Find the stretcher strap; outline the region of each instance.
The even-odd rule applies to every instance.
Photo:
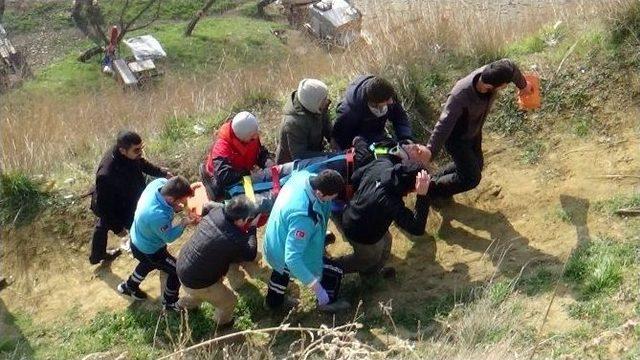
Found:
[[[345,153],[346,167],[346,179],[345,192],[346,200],[350,200],[353,196],[354,192],[353,185],[351,182],[351,177],[354,171],[355,167],[355,161],[354,157],[355,153],[354,154],[355,148],[351,148]]]
[[[374,158],[377,159],[379,155],[387,155],[389,152],[389,148],[385,147],[378,147],[377,148],[376,143],[372,143],[369,148],[373,153],[374,154]]]
[[[278,166],[272,166],[271,169],[271,174],[273,190],[272,189],[273,194],[277,196],[281,188],[280,182],[279,171]]]
[[[243,185],[245,194],[251,201],[255,203],[256,199],[255,200],[255,195],[251,178],[250,176],[244,176],[243,179]]]

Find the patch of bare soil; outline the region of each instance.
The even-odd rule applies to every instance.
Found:
[[[25,54],[27,61],[33,70],[41,69],[55,62],[63,57],[78,46],[84,39],[81,33],[75,29],[52,30],[44,26],[33,32],[11,36],[12,42],[14,46]]]

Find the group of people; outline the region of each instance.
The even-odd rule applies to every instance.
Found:
[[[506,58],[478,68],[455,84],[426,146],[414,142],[411,123],[391,83],[379,76],[360,76],[350,83],[336,111],[337,117],[332,125],[329,116],[330,102],[327,85],[316,79],[303,79],[286,100],[275,156],[260,141],[258,119],[246,110],[235,115],[217,130],[212,147],[200,169],[201,183],[192,184],[182,176],[174,176],[167,169],[153,165],[142,156],[144,145],[140,136],[132,131],[121,131],[114,146],[105,155],[98,168],[91,206],[98,218],[92,242],[90,262],[94,264],[115,259],[121,250],[107,250],[107,232],[111,231],[120,236],[130,233],[132,254],[139,262],[127,280],[118,285],[117,291],[138,301],[147,298],[139,285],[153,269],[161,270],[164,309],[177,310],[196,307],[205,300],[216,307],[215,319],[220,327],[232,324],[236,295],[224,281],[231,264],[254,261],[257,255],[256,228],[266,224],[262,253],[272,271],[264,304],[271,309],[295,306],[299,301],[285,294],[292,277],[315,293],[319,311],[336,312],[349,308],[349,303],[339,297],[342,277],[349,272],[369,276],[395,277],[395,269],[385,265],[391,251],[392,237],[388,230],[392,222],[411,235],[424,234],[430,204],[436,201],[444,205],[455,194],[470,190],[479,184],[484,163],[482,151],[482,127],[499,90],[512,82],[524,95],[532,90],[515,63]],[[348,255],[332,259],[325,246],[336,239],[327,229],[330,218],[354,250]],[[175,214],[182,211],[198,186],[204,186],[210,201],[203,206],[201,218],[188,213],[177,222]],[[181,248],[177,259],[167,251],[167,245],[181,236],[187,227],[194,225],[194,233]],[[431,176],[427,171],[432,159],[444,147],[453,160]],[[412,210],[405,205],[404,196],[416,192],[415,206]],[[145,186],[145,174],[157,178]],[[393,127],[393,137],[386,129],[389,122]]]

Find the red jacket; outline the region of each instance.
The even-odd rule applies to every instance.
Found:
[[[239,182],[244,175],[248,175],[255,165],[263,168],[265,162],[270,156],[269,152],[262,146],[259,139],[252,140],[248,143],[244,143],[237,138],[233,132],[230,120],[222,125],[218,131],[217,136],[205,163],[205,168],[206,172],[213,180],[213,190],[216,196],[220,196],[226,188]]]

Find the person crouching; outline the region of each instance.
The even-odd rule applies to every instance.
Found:
[[[219,328],[232,326],[233,322],[233,313],[237,300],[236,293],[225,284],[225,277],[229,269],[230,264],[256,260],[257,250],[256,227],[251,225],[251,217],[255,210],[253,203],[246,196],[237,196],[223,204],[211,202],[206,207],[211,209],[202,219],[193,235],[183,247],[180,252],[177,262],[177,272],[185,294],[178,302],[178,307],[187,309],[197,307],[204,301],[211,303],[215,308],[214,318]]]

